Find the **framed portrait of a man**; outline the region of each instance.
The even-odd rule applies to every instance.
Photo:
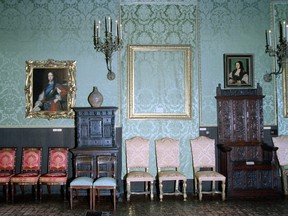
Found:
[[[254,78],[253,61],[253,54],[224,54],[224,87],[227,88],[243,88],[247,87],[248,88],[253,87]]]
[[[45,118],[49,119],[64,118],[74,118],[74,112],[72,108],[75,104],[76,88],[75,72],[76,72],[76,61],[60,61],[49,59],[42,61],[34,61],[30,60],[26,61],[26,83],[25,87],[26,101],[26,118]]]

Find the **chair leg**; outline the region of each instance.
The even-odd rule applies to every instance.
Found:
[[[42,191],[43,193],[42,185],[43,184],[39,183],[39,199],[41,202],[42,198]],[[47,187],[48,187],[48,186],[47,185]]]
[[[183,198],[185,202],[187,198],[187,191],[186,193],[187,184],[186,180],[183,180]]]
[[[11,187],[11,198],[12,202],[14,202],[14,198],[15,188],[15,184],[14,186],[12,182]]]
[[[163,200],[163,185],[162,181],[159,180],[159,184],[160,196],[159,194],[160,202],[164,201]]]
[[[222,199],[224,202],[225,198],[225,188],[226,186],[225,181],[226,180],[222,181]]]
[[[5,184],[6,198],[6,202],[8,202],[9,190],[9,183],[7,183]]]
[[[215,195],[215,187],[216,189],[215,185],[215,181],[212,181],[212,195]]]
[[[89,190],[89,205],[90,209],[91,209],[95,210],[95,206],[94,197],[93,190],[91,187]]]
[[[198,184],[197,179],[198,178],[194,177],[194,194],[197,195],[198,193]]]
[[[202,201],[202,181],[199,181],[199,200]]]
[[[113,198],[114,212],[116,209],[116,188],[114,188],[113,191]]]
[[[282,174],[282,179],[284,194],[287,195],[288,195],[287,181],[287,177],[285,173],[285,171],[283,171]]]
[[[131,191],[131,183],[129,182],[126,183],[127,187],[127,201],[129,202],[130,201]]]
[[[150,184],[150,199],[153,200],[154,199],[153,186],[153,181],[151,181]]]
[[[73,189],[70,185],[70,207],[72,211],[73,196]]]

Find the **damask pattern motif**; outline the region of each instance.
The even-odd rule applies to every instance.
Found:
[[[190,44],[192,47],[192,120],[156,120],[150,121],[146,120],[142,121],[137,120],[129,121],[127,118],[127,94],[121,94],[122,118],[122,123],[124,126],[122,137],[123,141],[134,136],[138,136],[149,137],[150,143],[150,165],[149,169],[152,175],[156,175],[156,165],[154,140],[168,136],[180,140],[181,167],[182,173],[187,173],[187,177],[192,176],[191,163],[191,157],[189,145],[189,139],[193,137],[197,136],[199,127],[198,122],[199,104],[198,100],[197,87],[198,78],[197,69],[197,8],[195,2],[190,1],[190,4],[172,3],[163,5],[150,3],[144,4],[121,5],[121,16],[123,27],[123,37],[127,40],[124,40],[124,47],[130,44],[138,44],[142,45],[147,44],[151,45],[183,44]],[[127,92],[127,52],[123,48],[120,53],[122,77],[121,84],[122,92]],[[122,163],[122,175],[124,176],[126,172],[126,162],[123,158]],[[122,152],[126,151],[122,146]]]

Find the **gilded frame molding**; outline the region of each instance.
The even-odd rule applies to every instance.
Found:
[[[128,83],[128,119],[172,119],[187,120],[191,120],[192,116],[191,105],[192,96],[191,98],[191,72],[192,74],[191,65],[191,45],[128,45]],[[181,112],[173,112],[173,109],[163,112],[159,111],[155,112],[146,112],[142,111],[138,112],[135,109],[135,89],[138,89],[135,79],[135,73],[141,73],[141,71],[135,71],[135,68],[140,68],[135,66],[136,60],[136,54],[140,52],[177,52],[183,55],[183,62],[178,62],[174,64],[182,64],[183,70],[181,73],[183,73],[183,84],[184,88],[182,97],[183,97],[183,111]],[[160,83],[164,77],[146,77],[147,79],[141,81],[141,83],[150,82],[152,78],[155,81]],[[160,70],[162,67],[164,71],[166,66],[163,62],[163,65],[160,65]],[[157,62],[157,64],[162,64],[156,59],[153,60]],[[162,91],[161,95],[166,93],[166,91]],[[175,74],[180,72],[173,71]],[[145,73],[141,78],[145,77]],[[155,107],[158,105],[154,103]],[[167,88],[170,86],[166,86]]]
[[[285,62],[285,68],[283,70],[283,78],[282,76],[283,80],[283,101],[284,113],[284,117],[287,118],[288,118],[288,92],[287,94],[288,90],[288,57],[286,57]]]
[[[49,120],[59,118],[74,118],[74,113],[73,108],[75,104],[76,90],[76,61],[73,60],[61,61],[50,59],[46,60],[35,60],[37,61],[29,60],[26,61],[26,81],[25,85],[26,109],[26,118],[43,118]],[[53,90],[53,97],[48,100],[46,94],[47,93],[43,91],[47,88],[49,76],[48,74],[52,74],[52,78],[55,84],[51,85],[51,93]]]

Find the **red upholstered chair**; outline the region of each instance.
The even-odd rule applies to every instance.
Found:
[[[127,197],[127,201],[131,200],[130,199],[131,194],[143,194],[147,195],[150,194],[150,199],[153,200],[153,185],[154,177],[148,172],[149,170],[149,140],[146,139],[141,137],[132,137],[134,138],[127,139],[126,142],[126,152],[127,172],[126,179]],[[131,191],[131,183],[133,182],[144,182],[145,187],[144,191]],[[149,182],[150,184],[150,191],[149,188]]]
[[[42,151],[42,147],[24,147],[22,150],[22,154],[21,171],[20,173],[13,176],[11,178],[10,183],[11,181],[11,185],[12,203],[14,200],[14,194],[16,191],[16,185],[19,185],[22,192],[23,194],[24,192],[24,186],[27,185],[31,185],[35,196],[35,201],[37,198],[37,193],[38,195],[37,187],[39,178],[41,174]]]
[[[40,176],[39,181],[40,190],[39,193],[39,198],[41,201],[42,197],[42,185],[46,185],[47,187],[48,193],[51,194],[51,186],[58,185],[62,186],[61,187],[61,192],[65,199],[66,184],[67,180],[68,172],[67,174],[68,162],[68,148],[50,147],[49,150],[49,154],[48,171],[47,173]]]
[[[15,173],[16,156],[16,152],[17,148],[0,148],[0,185],[3,185],[3,189],[5,187],[6,195],[6,199],[7,203],[8,201],[9,196],[8,195],[10,179]]]
[[[187,184],[187,180],[186,176],[179,171],[180,161],[179,159],[180,155],[179,145],[179,141],[172,138],[166,137],[162,139],[156,140],[156,155],[158,180],[159,180],[160,201],[164,200],[163,199],[163,195],[183,195],[184,202],[186,201],[187,195],[186,190]],[[175,182],[175,190],[172,192],[164,192],[163,187],[163,182],[168,182],[166,181]],[[179,185],[182,181],[182,193],[179,189]]]

